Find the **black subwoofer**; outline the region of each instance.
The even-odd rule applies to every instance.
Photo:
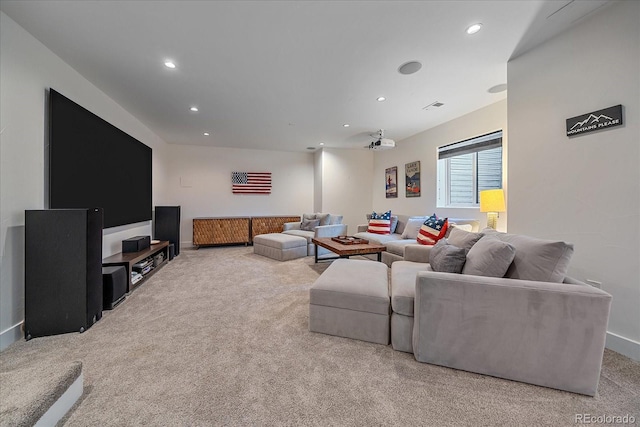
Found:
[[[102,239],[103,213],[101,207],[92,209],[71,209],[33,210],[25,211],[25,339],[29,338],[86,330],[102,317],[103,296],[102,277]]]
[[[124,266],[111,266],[102,268],[103,286],[103,309],[107,310],[111,310],[122,301],[124,300],[127,287],[127,274]]]
[[[164,241],[169,241],[169,243],[174,245],[174,252],[175,256],[178,256],[180,252],[180,206],[156,206],[155,209],[154,232],[154,239]]]

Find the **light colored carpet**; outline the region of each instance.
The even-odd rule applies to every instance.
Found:
[[[575,414],[610,415],[632,414],[640,422],[640,364],[606,350],[598,393],[595,398],[415,362],[413,355],[394,351],[391,347],[308,332],[308,289],[329,263],[314,265],[311,257],[281,263],[253,254],[251,246],[185,250],[112,311],[105,311],[103,319],[83,334],[75,333],[17,342],[0,355],[0,372],[31,366],[36,370],[75,360],[82,361],[86,392],[64,422],[69,426],[102,425],[199,426],[222,425],[414,425],[437,426],[482,425],[575,425]]]

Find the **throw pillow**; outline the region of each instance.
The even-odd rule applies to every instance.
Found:
[[[562,283],[566,275],[574,249],[573,244],[560,241],[546,240],[524,235],[501,233],[496,233],[497,238],[514,246],[516,250],[516,255],[509,269],[506,273],[505,277],[517,279],[550,282]]]
[[[449,231],[448,242],[452,245],[465,249],[469,251],[475,243],[483,237],[483,234],[479,233],[475,233],[461,229],[457,226],[451,226]]]
[[[393,215],[391,216],[390,233],[393,234],[394,234],[398,225],[399,218],[395,215]]]
[[[315,220],[303,220],[301,223],[300,228],[301,230],[310,231],[315,231],[315,227],[319,226],[321,220],[317,219],[313,219]]]
[[[515,247],[507,243],[500,240],[494,236],[488,235],[482,237],[478,242],[474,244],[467,254],[466,261],[462,270],[462,274],[493,277],[503,277],[514,259],[516,252]]]
[[[314,219],[318,219],[320,220],[320,224],[318,224],[322,226],[331,224],[330,223],[330,214],[328,213],[316,213],[316,218]]]
[[[421,227],[426,219],[423,216],[418,218],[409,218],[406,225],[402,235],[401,234],[402,239],[417,239],[417,237]]]
[[[302,219],[304,221],[313,220],[317,218],[317,215],[313,213],[312,214],[308,214],[304,213]]]
[[[439,240],[430,251],[429,258],[429,263],[432,269],[437,272],[457,273],[461,273],[466,260],[466,250],[448,243],[447,239],[445,238]]]
[[[368,225],[368,232],[376,234],[390,234],[391,216],[391,212],[390,210],[382,214],[378,214],[374,211],[371,215],[371,218]]]
[[[448,224],[447,218],[438,218],[435,213],[430,217],[426,219],[421,227],[417,237],[417,242],[424,245],[434,245],[439,240],[444,237],[447,230]]]
[[[343,219],[343,215],[331,215],[330,218],[330,225],[342,224]]]
[[[390,234],[394,234],[398,225],[399,220],[399,216],[393,215],[391,217]],[[366,214],[367,222],[371,221],[372,214]]]

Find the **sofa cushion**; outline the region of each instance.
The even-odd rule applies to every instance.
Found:
[[[500,240],[496,236],[488,235],[482,237],[478,242],[474,244],[467,254],[466,261],[462,270],[463,274],[480,276],[497,277],[503,277],[514,259],[516,252],[516,248],[509,244]]]
[[[406,261],[397,261],[392,264],[391,269],[391,304],[393,312],[407,316],[414,316],[414,306],[416,279],[417,273],[421,271],[431,271],[429,264]]]
[[[448,243],[447,239],[443,238],[436,243],[430,251],[429,260],[429,264],[433,270],[437,272],[456,273],[461,273],[466,260],[466,256],[467,250]]]
[[[417,237],[417,242],[424,245],[433,245],[445,235],[448,225],[447,218],[439,218],[435,213],[430,217],[426,219],[421,227]]]
[[[315,227],[319,226],[320,225],[320,221],[319,219],[315,219],[313,220],[303,220],[300,225],[300,230],[310,231],[314,231]]]
[[[568,242],[539,239],[531,236],[494,232],[495,236],[501,240],[514,246],[516,251],[515,257],[511,265],[506,273],[505,277],[517,279],[539,281],[562,283],[566,275],[571,257],[574,251],[573,245]]]
[[[402,234],[402,239],[417,239],[418,233],[426,218],[416,217],[418,218],[409,218]]]
[[[388,269],[385,264],[363,260],[349,260],[341,259],[335,261],[320,275],[311,288],[309,294],[310,304],[385,315],[389,315]]]
[[[370,243],[386,245],[389,242],[401,240],[400,235],[396,234],[392,234],[384,235],[366,232],[354,233],[354,237],[365,239],[369,241]]]
[[[391,234],[390,230],[391,222],[391,212],[390,210],[382,214],[379,214],[374,211],[371,215],[371,219],[369,220],[367,232],[377,234],[381,234],[385,235],[387,234]]]
[[[307,244],[311,244],[311,242],[315,235],[315,231],[309,231],[297,229],[293,229],[291,230],[287,230],[282,232],[283,234],[287,234],[296,236],[303,237],[307,240]]]
[[[483,237],[483,234],[479,233],[475,233],[461,229],[458,225],[450,227],[450,232],[447,240],[449,244],[468,250],[470,250],[475,243]]]
[[[386,251],[400,256],[404,258],[404,249],[407,245],[416,244],[416,239],[404,239],[402,240],[395,240],[385,243]]]

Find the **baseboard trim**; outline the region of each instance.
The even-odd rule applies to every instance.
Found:
[[[22,321],[14,325],[1,332],[0,333],[0,351],[4,350],[12,344],[22,338],[22,332],[21,327],[23,323]]]
[[[607,332],[606,341],[606,348],[621,354],[632,359],[636,361],[640,361],[640,343],[625,337],[615,334],[611,332]]]

